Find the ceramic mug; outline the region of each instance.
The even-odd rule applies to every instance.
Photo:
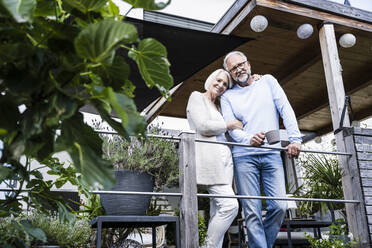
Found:
[[[269,145],[272,145],[278,143],[280,141],[280,137],[279,130],[271,130],[266,132],[265,133],[265,137]]]

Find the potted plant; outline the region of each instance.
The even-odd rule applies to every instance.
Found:
[[[122,138],[116,135],[104,135],[103,149],[104,157],[112,162],[116,170],[115,175],[117,183],[112,190],[148,192],[158,191],[164,188],[164,186],[170,186],[175,185],[178,181],[178,155],[174,141],[151,137],[142,137],[138,138],[132,137],[128,140]],[[125,195],[117,195],[101,194],[102,203],[108,215],[143,215],[147,210],[151,196]],[[157,127],[150,127],[147,133],[154,134],[166,134]]]
[[[297,190],[294,195],[298,197],[311,198],[343,199],[342,178],[343,172],[338,166],[338,160],[335,158],[323,155],[317,155],[309,154],[300,160],[301,167],[304,169],[304,177],[302,178],[304,182]],[[331,213],[332,221],[335,221],[334,210],[340,210],[344,209],[344,204],[340,203],[308,202],[302,202],[299,206],[299,210],[302,215],[312,215],[319,211],[322,213],[329,209]]]

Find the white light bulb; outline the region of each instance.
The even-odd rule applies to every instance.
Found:
[[[268,21],[265,16],[260,15],[256,15],[258,16],[253,17],[250,23],[250,26],[252,30],[256,32],[260,32],[264,31],[267,27],[268,25]]]
[[[342,35],[339,40],[339,44],[343,47],[345,48],[349,48],[355,45],[356,41],[356,37],[352,34],[351,33],[347,33],[343,35]]]
[[[313,28],[311,24],[302,24],[297,30],[297,36],[301,39],[305,39],[309,38],[312,34],[313,32]]]

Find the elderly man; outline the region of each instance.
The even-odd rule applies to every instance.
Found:
[[[276,79],[270,75],[263,75],[260,80],[254,81],[251,76],[251,66],[245,55],[237,50],[226,55],[224,62],[224,67],[230,74],[236,83],[234,87],[223,94],[221,98],[221,108],[225,122],[237,119],[242,121],[244,126],[243,130],[234,129],[228,132],[235,142],[251,144],[254,148],[237,146],[233,147],[233,155],[235,170],[235,176],[238,194],[242,195],[261,196],[261,185],[264,192],[267,196],[286,197],[283,163],[278,150],[272,150],[256,148],[264,144],[265,132],[271,130],[279,130],[279,113],[282,118],[287,131],[290,143],[287,153],[290,157],[298,157],[302,140],[294,112],[283,90]],[[286,201],[266,200],[266,217],[262,221],[262,207],[261,200],[242,199],[241,201],[245,216],[248,235],[249,247],[272,248],[285,215],[287,205]]]

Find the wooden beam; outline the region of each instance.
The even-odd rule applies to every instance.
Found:
[[[360,177],[354,141],[352,135],[344,137],[343,132],[335,134],[337,150],[341,152],[348,152],[354,154],[350,157],[344,156],[339,156],[339,164],[344,173],[342,180],[343,190],[345,199],[359,200],[360,204],[346,204],[346,210],[349,229],[358,241],[358,247],[369,247],[370,243],[370,239],[368,231],[368,226]],[[339,126],[345,99],[345,94],[342,77],[342,70],[339,58],[333,24],[326,23],[319,29],[319,38],[321,49],[329,99],[332,118],[333,129],[336,130]],[[343,123],[344,126],[349,127],[350,125],[348,116],[346,113]]]
[[[306,17],[323,21],[328,21],[333,23],[370,32],[372,32],[372,24],[367,23],[336,15],[327,13],[322,11],[312,9],[294,4],[289,3],[276,0],[256,0],[256,4],[263,7],[275,9],[281,11],[287,12]]]
[[[251,0],[237,15],[234,19],[232,19],[230,23],[224,27],[222,31],[220,32],[223,34],[229,34],[243,21],[254,8],[256,5],[256,0]]]
[[[217,33],[221,33],[222,30],[226,28],[226,27],[231,21],[241,10],[248,2],[253,3],[251,2],[255,2],[255,0],[238,0],[234,2],[234,3],[224,15],[215,25],[211,30],[211,32]]]
[[[303,73],[309,68],[321,60],[320,47],[312,44],[311,46],[307,47],[294,56],[284,62],[277,71],[274,75],[275,75],[282,87],[283,87],[290,81],[297,76]]]
[[[179,152],[180,152],[179,161],[180,180],[179,184],[182,195],[180,207],[181,237],[181,243],[182,247],[188,248],[195,247],[199,247],[198,224],[198,215],[197,192],[196,171],[195,148],[195,132],[182,132],[180,135],[181,138]]]
[[[347,83],[345,83],[345,87],[346,95],[350,96],[357,91],[366,87],[371,84],[372,76],[372,72],[369,65],[351,74],[355,77],[347,80]],[[317,97],[313,98],[311,102],[316,104],[316,107],[312,104],[307,104],[310,102],[307,100],[303,104],[299,104],[304,107],[302,107],[301,111],[296,111],[296,115],[297,119],[301,119],[326,107],[329,106],[328,98],[325,92],[317,95]],[[353,75],[359,75],[356,77]]]
[[[145,119],[147,123],[149,123],[154,119],[155,119],[159,112],[162,108],[168,101],[163,97],[160,97],[157,99],[142,111],[141,114]],[[174,87],[169,91],[171,96],[181,87],[183,83],[180,83]]]
[[[347,5],[325,0],[284,0],[285,2],[297,4],[308,7],[331,13],[342,16],[358,20],[365,22],[372,23],[372,12],[371,12],[357,8],[352,7]]]

